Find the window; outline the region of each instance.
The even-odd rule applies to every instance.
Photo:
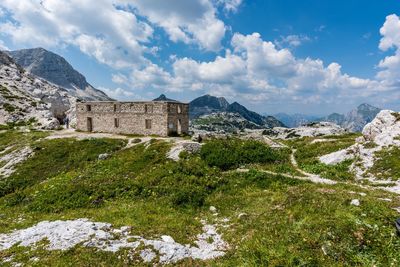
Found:
[[[152,127],[152,120],[148,119],[145,120],[145,125],[146,129],[151,129]]]
[[[182,108],[179,104],[177,107],[177,113],[180,114],[182,113]]]
[[[115,128],[119,128],[119,119],[117,118],[114,119],[114,124]]]
[[[145,108],[145,113],[153,113],[153,105],[147,105],[146,103]]]
[[[114,112],[118,111],[117,110],[117,106],[118,105],[114,104]]]
[[[86,105],[86,111],[89,112],[91,111],[91,105]]]

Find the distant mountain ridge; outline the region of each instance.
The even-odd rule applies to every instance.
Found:
[[[32,49],[26,49],[7,52],[17,64],[23,67],[27,72],[46,80],[69,91],[71,95],[84,100],[113,100],[103,92],[95,88],[87,82],[86,78],[72,67],[64,58],[54,53],[41,48],[34,48]]]
[[[331,114],[328,116],[318,119],[318,121],[326,121],[335,123],[352,132],[361,132],[365,125],[371,122],[381,110],[381,109],[365,103],[360,105],[355,109],[351,110],[350,112],[345,115],[340,114],[336,113]]]
[[[365,103],[360,105],[346,114],[333,113],[329,115],[324,117],[320,117],[301,114],[297,114],[291,115],[283,113],[274,114],[274,117],[281,121],[287,126],[293,128],[299,127],[306,124],[314,122],[331,122],[336,124],[351,132],[361,132],[364,126],[373,120],[376,116],[376,115],[382,110],[378,108]]]
[[[285,127],[285,125],[281,122],[272,116],[263,116],[255,112],[249,110],[245,107],[237,102],[230,104],[225,98],[221,97],[217,97],[209,95],[205,95],[195,99],[189,103],[189,108],[190,118],[193,119],[199,118],[199,117],[212,114],[228,115],[230,113],[235,114],[239,114],[243,118],[248,121],[260,127],[270,128],[277,127]],[[230,116],[230,118],[234,118],[234,116]]]
[[[301,114],[297,113],[292,115],[284,113],[278,113],[272,115],[279,120],[287,126],[287,127],[294,128],[305,125],[309,123],[318,119],[318,117],[317,116]]]

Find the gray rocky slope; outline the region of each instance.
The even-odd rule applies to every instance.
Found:
[[[59,120],[66,114],[72,116],[73,111],[71,107],[73,108],[76,98],[70,95],[68,91],[62,88],[50,83],[27,72],[10,57],[6,54],[0,51],[0,124],[15,123],[26,121],[35,121],[40,128],[53,129],[59,127]]]
[[[26,49],[6,52],[12,57],[16,63],[24,68],[27,72],[44,79],[69,91],[71,95],[84,100],[112,100],[105,93],[95,88],[87,82],[86,78],[72,67],[64,58],[56,54],[41,48],[36,48],[32,49]]]
[[[242,105],[236,102],[230,104],[225,98],[208,95],[199,97],[190,102],[189,111],[192,122],[192,125],[202,128],[209,128],[209,130],[217,129],[222,131],[226,130],[231,131],[241,130],[245,128],[253,129],[258,128],[264,128],[283,127],[284,124],[272,116],[263,116],[255,112],[249,110]],[[225,124],[227,125],[227,129],[223,129]]]

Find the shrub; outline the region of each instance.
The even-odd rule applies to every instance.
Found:
[[[4,110],[10,113],[14,112],[16,109],[16,107],[15,106],[8,103],[4,103],[3,106]]]
[[[282,155],[279,150],[275,150],[271,148],[263,143],[256,141],[244,141],[237,139],[229,139],[227,140],[214,140],[205,144],[200,151],[201,158],[210,166],[214,166],[223,170],[227,170],[238,167],[244,164],[257,163],[270,163],[284,161],[288,159]]]

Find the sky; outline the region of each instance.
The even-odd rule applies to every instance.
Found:
[[[64,57],[95,86],[117,100],[141,100],[152,99],[163,93],[172,98],[187,102],[199,96],[206,94],[225,97],[229,102],[238,102],[257,112],[271,114],[280,112],[324,115],[334,112],[344,113],[365,102],[381,108],[400,110],[400,0],[338,0],[332,1],[310,0],[86,0],[1,0],[0,5],[0,49],[7,50],[42,47]]]

